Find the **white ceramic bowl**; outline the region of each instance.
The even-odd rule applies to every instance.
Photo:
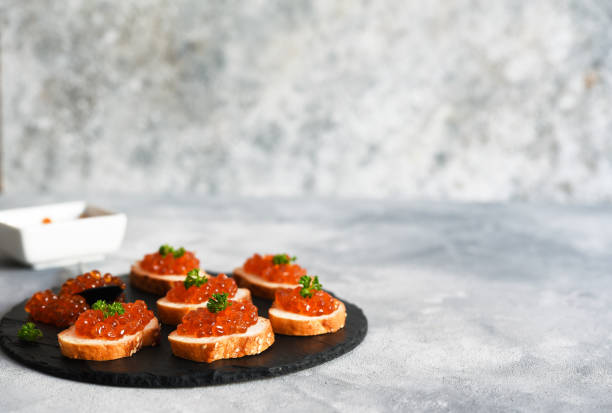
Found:
[[[0,211],[0,249],[15,259],[38,269],[84,262],[98,261],[104,258],[105,254],[115,251],[119,248],[124,237],[127,221],[126,214],[112,212],[89,205],[82,201],[69,202]],[[49,218],[51,223],[43,224],[44,218]]]

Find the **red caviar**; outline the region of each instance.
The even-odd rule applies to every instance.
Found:
[[[80,314],[90,308],[84,298],[77,294],[87,289],[108,285],[118,285],[124,290],[126,286],[119,278],[107,273],[103,277],[99,271],[95,270],[67,280],[62,286],[58,295],[55,294],[50,290],[41,291],[34,294],[25,305],[25,309],[35,321],[51,324],[60,327],[66,327],[75,322]],[[118,299],[123,301],[123,295]]]
[[[287,289],[277,290],[275,294],[275,299],[273,306],[292,313],[313,316],[317,316],[329,314],[337,310],[339,306],[339,302],[329,294],[322,290],[314,291],[312,298],[304,297],[300,294],[301,286],[294,289]]]
[[[100,310],[90,310],[86,311],[79,316],[75,324],[76,332],[79,336],[98,339],[116,340],[126,335],[130,335],[142,330],[154,317],[153,312],[147,309],[145,302],[141,300],[137,300],[133,303],[121,303],[125,311],[123,314],[116,314],[104,319],[104,313]]]
[[[34,294],[28,301],[25,306],[25,311],[36,321],[54,325],[58,327],[66,327],[75,322],[80,314],[89,308],[84,298],[78,295],[69,295],[59,296],[55,294],[50,290],[45,290]]]
[[[116,285],[125,290],[126,286],[120,278],[113,276],[109,273],[102,275],[98,270],[93,270],[93,271],[80,275],[75,278],[68,279],[62,286],[59,295],[76,294],[88,289],[109,285]]]
[[[166,297],[170,302],[197,304],[208,301],[213,293],[228,293],[228,297],[234,297],[238,288],[234,280],[228,277],[224,274],[221,274],[216,277],[207,277],[208,281],[200,287],[193,285],[186,289],[183,283],[176,283],[174,287],[168,291]]]
[[[199,308],[188,313],[182,318],[182,323],[177,326],[177,335],[200,337],[219,336],[243,333],[251,326],[257,323],[258,317],[258,312],[256,307],[250,302],[243,302],[229,301],[232,303],[227,308],[217,313],[212,313],[206,308]]]
[[[280,283],[293,284],[298,284],[300,277],[307,274],[307,270],[294,263],[284,264],[274,264],[273,259],[274,255],[263,255],[255,254],[245,262],[243,268],[248,273],[257,275],[268,281]]]
[[[183,255],[177,258],[171,253],[169,253],[163,256],[158,252],[146,255],[140,263],[141,268],[154,274],[167,275],[173,274],[176,275],[187,274],[187,272],[195,268],[199,268],[200,262],[191,251],[185,251]]]

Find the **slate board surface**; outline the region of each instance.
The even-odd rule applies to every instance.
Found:
[[[145,347],[131,357],[105,362],[94,361],[72,360],[61,355],[56,335],[61,329],[40,323],[36,323],[45,336],[36,343],[23,342],[17,338],[17,331],[29,317],[24,310],[25,300],[9,310],[0,322],[0,345],[9,356],[27,366],[45,373],[73,380],[110,385],[138,387],[182,387],[203,386],[245,381],[277,376],[316,366],[350,351],[363,340],[367,332],[367,319],[360,308],[343,300],[346,306],[347,318],[345,327],[336,333],[310,337],[297,337],[276,335],[274,344],[261,354],[237,359],[220,360],[212,363],[198,363],[178,358],[173,356],[167,336],[176,326],[162,325],[161,340],[157,347]],[[124,275],[127,286],[125,293],[127,301],[143,299],[149,308],[155,309],[155,302],[158,297],[132,288]],[[252,297],[262,316],[266,316],[272,301]]]

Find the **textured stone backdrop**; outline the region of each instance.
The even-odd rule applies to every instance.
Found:
[[[350,196],[482,200],[528,199],[590,202],[612,200],[612,2],[604,0],[474,1],[239,1],[205,2],[197,0],[49,1],[1,0],[5,187],[7,192],[83,190],[153,191],[163,193],[194,191],[213,194]]]

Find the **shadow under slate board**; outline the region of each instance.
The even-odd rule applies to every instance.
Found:
[[[9,356],[28,367],[51,375],[78,381],[110,385],[155,388],[204,386],[253,380],[281,375],[316,366],[350,351],[362,342],[367,332],[367,320],[362,310],[353,304],[345,301],[347,316],[345,327],[335,333],[309,337],[299,337],[276,335],[274,344],[262,354],[235,359],[219,360],[212,363],[198,363],[173,356],[167,336],[176,326],[162,325],[160,345],[153,347],[144,347],[131,357],[108,361],[90,361],[69,359],[61,355],[56,336],[62,329],[40,323],[36,323],[45,336],[33,344],[17,339],[17,333],[24,322],[28,321],[28,315],[24,310],[25,300],[9,310],[0,322],[0,345]],[[129,285],[128,276],[122,276],[127,285],[125,292],[127,301],[142,299],[155,311],[155,302],[159,297],[133,288]],[[260,316],[266,316],[272,301],[253,297],[253,303],[258,307]]]

